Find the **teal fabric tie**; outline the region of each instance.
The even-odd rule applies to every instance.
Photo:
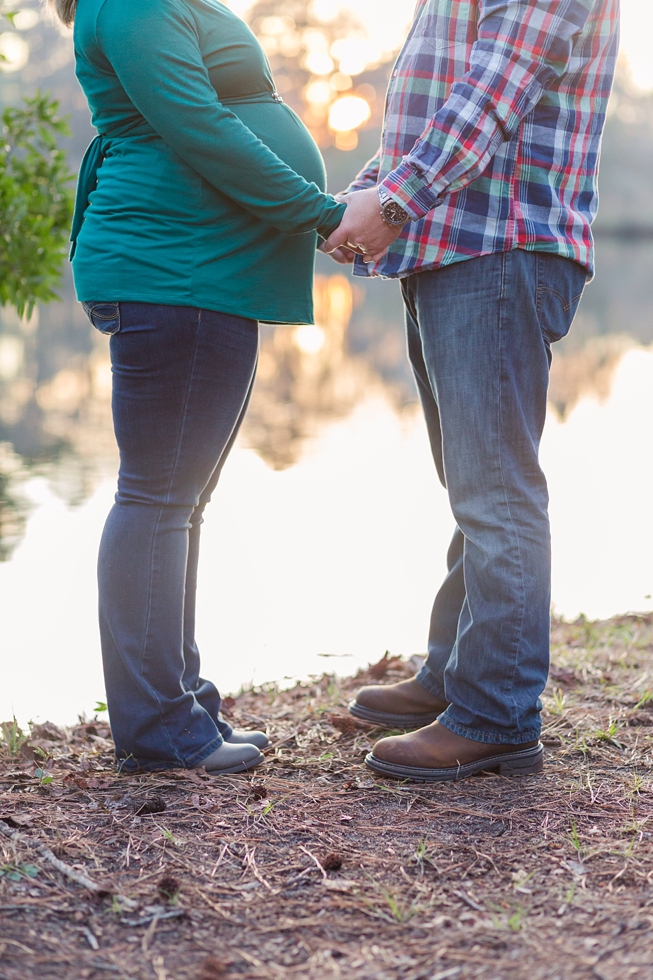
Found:
[[[104,137],[99,133],[88,146],[81,163],[76,191],[75,206],[70,238],[71,244],[69,256],[71,261],[75,253],[77,239],[83,223],[86,210],[89,205],[89,196],[96,187],[98,171],[104,158],[105,152]]]

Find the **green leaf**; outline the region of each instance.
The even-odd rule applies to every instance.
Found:
[[[30,878],[34,878],[38,876],[40,872],[39,868],[32,864],[24,864],[21,868],[24,874]]]
[[[97,701],[94,710],[95,713],[102,713],[108,711],[108,707],[106,703],[102,701]]]
[[[21,874],[19,869],[14,864],[6,864],[0,867],[0,876],[4,876],[11,881],[21,881]]]

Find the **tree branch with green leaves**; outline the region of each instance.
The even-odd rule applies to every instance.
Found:
[[[38,92],[34,97],[25,99],[21,107],[6,107],[2,113],[2,144],[0,148],[0,305],[12,304],[20,315],[29,314],[37,302],[47,302],[56,298],[55,288],[60,282],[72,218],[74,198],[72,187],[73,176],[68,169],[65,153],[58,145],[58,137],[70,135],[67,121],[59,115],[59,104]]]

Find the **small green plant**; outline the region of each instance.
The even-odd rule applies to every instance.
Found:
[[[419,842],[415,851],[415,859],[419,864],[423,864],[426,858],[427,852],[427,842],[423,839],[419,841]]]
[[[289,799],[291,794],[287,794],[275,800],[268,800],[266,804],[262,810],[262,815],[267,816],[272,810],[275,807]]]
[[[586,759],[589,754],[589,748],[586,737],[584,735],[576,733],[575,743],[575,747],[577,751],[581,753]]]
[[[560,687],[554,689],[551,700],[552,702],[549,706],[549,711],[553,714],[558,716],[562,715],[566,704],[566,697]]]
[[[507,920],[507,924],[510,930],[514,932],[519,932],[522,927],[522,923],[525,916],[525,911],[520,905],[515,912]]]
[[[24,878],[32,879],[38,876],[39,872],[38,867],[32,864],[16,864],[8,863],[0,866],[0,876],[4,876],[7,880],[15,882],[21,881]]]
[[[614,721],[610,721],[607,730],[598,729],[595,731],[594,736],[597,742],[610,744],[620,749],[623,748],[622,744],[615,738],[620,726]]]
[[[576,851],[580,859],[583,850],[581,842],[579,836],[576,823],[572,821],[569,835],[569,839],[572,845]]]
[[[638,826],[627,828],[627,832],[632,836],[625,850],[624,855],[628,860],[631,857],[635,849],[639,839],[640,828]]]
[[[491,919],[496,929],[504,930],[506,927],[512,931],[517,932],[521,930],[525,918],[528,911],[519,904],[510,915],[505,911],[506,905],[502,903],[503,907],[492,903],[489,909]]]
[[[408,906],[400,901],[396,893],[385,890],[383,890],[383,895],[390,909],[392,916],[397,922],[402,923],[411,918],[416,912],[412,905]]]
[[[635,706],[635,709],[639,709],[653,702],[653,690],[648,689]]]
[[[94,710],[95,714],[103,713],[108,711],[108,707],[106,703],[102,701],[98,700],[96,703]]]
[[[53,782],[53,778],[48,771],[48,767],[53,763],[53,756],[37,746],[33,750],[36,763],[35,774],[41,786],[47,785]]]
[[[412,860],[418,866],[420,875],[424,873],[427,864],[430,866],[437,872],[437,868],[432,858],[426,839],[421,839],[416,848]]]
[[[176,842],[174,837],[170,830],[164,827],[160,827],[161,831],[163,835],[170,843],[175,844]]]
[[[0,723],[0,743],[7,751],[10,756],[14,757],[18,755],[22,746],[27,740],[27,735],[20,727],[14,715],[11,721]]]

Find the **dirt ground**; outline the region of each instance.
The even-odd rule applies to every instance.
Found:
[[[546,761],[543,775],[510,780],[491,775],[435,786],[384,781],[364,769],[363,756],[382,731],[350,719],[345,706],[360,683],[410,676],[415,666],[390,656],[355,678],[322,677],[283,692],[271,685],[241,694],[228,708],[232,723],[267,726],[273,740],[265,764],[252,774],[219,778],[179,771],[128,777],[115,774],[106,715],[66,731],[47,725],[34,727],[27,742],[10,724],[4,726],[0,774],[0,980],[100,980],[224,980],[247,978],[405,980],[653,980],[653,616],[628,616],[608,622],[553,623],[553,670],[544,700]]]

